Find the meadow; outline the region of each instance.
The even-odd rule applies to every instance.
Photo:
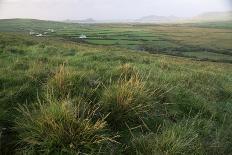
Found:
[[[74,24],[33,20],[0,20],[0,27],[0,154],[88,154],[169,155],[191,154],[196,155],[229,155],[232,151],[232,77],[231,29],[222,27],[210,27],[206,28],[201,25],[181,24],[174,25],[108,24]],[[42,33],[50,29],[56,30],[41,37],[37,37],[28,33],[33,30]],[[79,39],[80,34],[87,35],[86,39]]]
[[[4,20],[0,21],[0,27],[1,31],[10,32],[20,32],[29,33],[31,31],[43,34],[46,32],[47,36],[57,37],[61,37],[74,42],[85,43],[87,44],[119,47],[129,49],[131,50],[144,51],[151,53],[158,53],[186,57],[194,58],[198,60],[203,60],[232,63],[232,43],[231,45],[232,35],[231,22],[222,22],[202,23],[170,24],[95,24],[83,24],[67,23],[46,21],[23,19],[15,19],[13,20]],[[53,29],[54,33],[47,33],[47,29]],[[86,39],[79,39],[80,35],[85,35]]]

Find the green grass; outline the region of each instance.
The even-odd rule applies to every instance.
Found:
[[[54,33],[48,32],[46,37],[53,37],[51,36],[66,38],[64,39],[79,42],[83,42],[95,45],[104,45],[121,47],[134,50],[143,51],[147,51],[151,53],[159,53],[171,55],[191,57],[198,59],[202,58],[201,54],[197,54],[193,55],[189,54],[185,54],[185,52],[191,52],[196,51],[201,52],[210,52],[209,55],[203,53],[208,60],[230,62],[228,59],[231,59],[232,54],[231,53],[232,46],[231,45],[231,35],[232,31],[230,26],[230,22],[197,23],[181,24],[164,24],[162,25],[142,24],[84,24],[66,23],[36,20],[22,19],[13,19],[11,20],[0,20],[0,30],[3,32],[22,32],[28,34],[32,30],[39,33],[43,33],[52,28],[56,31]],[[213,57],[211,53],[224,54],[225,56],[218,60]],[[87,35],[88,39],[78,39],[81,34]]]
[[[82,101],[76,101],[77,103],[73,101],[66,100],[62,101],[58,101],[49,96],[46,102],[40,102],[34,105],[33,109],[30,109],[26,106],[19,106],[18,111],[23,115],[16,118],[16,125],[15,130],[19,131],[18,132],[19,142],[19,150],[24,154],[38,154],[36,153],[45,154],[72,154],[79,153],[77,154],[90,153],[102,153],[108,149],[107,146],[115,141],[108,135],[106,130],[107,122],[102,118],[94,118],[99,107],[94,107],[90,108],[90,106]]]
[[[222,60],[230,62],[232,61],[232,58],[227,56],[227,55],[217,53],[203,52],[185,52],[184,55],[187,56],[193,57],[193,56],[200,59],[208,59],[217,61]]]
[[[214,28],[227,29],[231,29],[232,28],[231,23],[231,21],[226,21],[224,22],[208,22],[210,23],[206,22],[203,22],[191,24],[191,25],[200,27],[209,28]]]
[[[0,154],[51,154],[159,154],[230,154],[232,146],[231,140],[232,136],[232,125],[231,121],[232,101],[232,67],[230,63],[225,63],[205,61],[197,61],[187,58],[142,52],[114,46],[93,45],[85,43],[78,43],[54,36],[38,38],[23,33],[9,32],[0,32],[0,39],[0,150]],[[96,31],[103,28],[105,33],[113,31],[123,33],[122,29],[127,33],[146,35],[140,30],[148,27],[157,31],[167,30],[167,26],[136,25],[132,33],[128,25],[116,26],[111,29],[108,25],[91,25],[84,27],[79,26],[84,29],[96,27]],[[187,49],[197,43],[196,39],[191,41],[185,40],[186,46],[180,46]],[[170,36],[178,27],[168,27]],[[199,34],[196,28],[192,35]],[[165,43],[159,47],[167,48]],[[211,55],[213,59],[218,57]]]
[[[168,154],[205,154],[205,152],[201,152],[204,150],[202,145],[200,142],[200,137],[199,133],[194,130],[193,125],[195,124],[178,124],[166,129],[160,134],[150,134],[143,136],[141,136],[132,140],[132,145],[134,149],[136,154],[163,154],[161,153]]]

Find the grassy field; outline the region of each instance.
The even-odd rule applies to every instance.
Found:
[[[169,25],[109,25],[84,25],[25,20],[2,20],[0,24],[0,148],[0,154],[116,154],[160,155],[164,154],[171,155],[187,154],[212,155],[229,155],[232,151],[232,73],[230,36],[231,29],[201,28],[195,26]],[[42,32],[52,28],[56,31],[45,37],[35,37],[28,34],[31,29]],[[83,42],[76,37],[83,33],[92,38],[88,38]],[[150,49],[143,50],[139,45],[148,46]],[[96,39],[99,35],[103,38]],[[180,57],[176,56],[181,53]]]
[[[146,51],[152,53],[159,53],[180,56],[184,56],[211,61],[226,62],[232,63],[232,46],[231,42],[232,38],[232,30],[230,26],[232,22],[226,22],[182,24],[165,24],[161,25],[157,24],[78,24],[55,22],[48,21],[30,20],[25,19],[25,20],[16,19],[14,20],[0,20],[0,30],[8,32],[23,32],[29,34],[30,30],[42,34],[49,29],[54,29],[55,32],[46,34],[49,36],[61,37],[76,42],[83,42],[94,45],[102,45],[122,47],[124,48],[141,51]],[[208,53],[209,57],[203,58],[198,52]],[[79,39],[80,34],[86,35],[87,39]],[[214,57],[215,54],[224,54],[224,56]]]

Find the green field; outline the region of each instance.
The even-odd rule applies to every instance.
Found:
[[[212,26],[204,27],[194,24],[157,25],[153,24],[75,24],[56,22],[32,20],[18,20],[0,20],[0,154],[45,154],[54,155],[95,154],[156,155],[230,155],[232,151],[232,63],[232,29],[227,27]],[[54,32],[48,32],[43,38],[28,34],[31,30],[42,33],[49,29],[54,29]],[[79,39],[80,34],[87,35],[86,39]]]
[[[47,31],[47,29],[54,29],[55,32],[46,34],[49,36],[61,37],[76,42],[82,42],[94,45],[104,45],[121,47],[141,51],[146,51],[150,53],[159,53],[180,56],[185,56],[200,59],[202,59],[201,54],[191,53],[194,52],[201,52],[210,54],[207,58],[210,61],[227,62],[231,63],[232,55],[232,43],[231,45],[232,35],[231,22],[213,23],[204,23],[182,24],[166,24],[160,25],[156,24],[77,24],[56,22],[33,20],[24,20],[17,19],[13,20],[0,20],[0,30],[7,32],[23,32],[29,34],[30,31],[34,31],[39,33],[43,33]],[[87,39],[79,39],[80,34],[86,35]],[[224,54],[225,56],[214,57],[215,54]]]

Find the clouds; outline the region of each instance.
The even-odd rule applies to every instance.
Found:
[[[120,19],[135,18],[147,15],[155,14],[160,15],[192,16],[203,12],[212,11],[222,11],[231,9],[231,6],[229,4],[230,0],[166,0],[0,0],[0,18],[14,18],[18,17],[23,18],[28,18],[51,19],[57,20],[70,19],[76,19],[87,18],[91,17],[97,19]]]

